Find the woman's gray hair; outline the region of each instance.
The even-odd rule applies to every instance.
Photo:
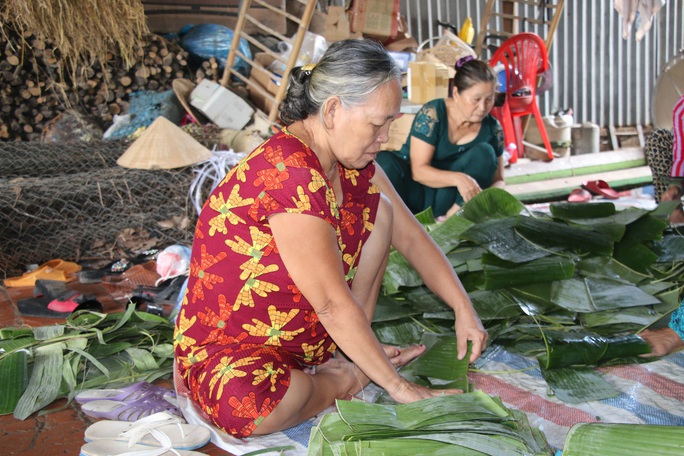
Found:
[[[345,107],[354,106],[364,103],[370,94],[383,84],[392,80],[401,81],[401,70],[382,44],[372,39],[350,39],[333,42],[312,70],[306,66],[294,68],[290,73],[286,97],[279,106],[281,119],[287,125],[315,114],[321,115],[325,101],[332,96],[338,96]]]

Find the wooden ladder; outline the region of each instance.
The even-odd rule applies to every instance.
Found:
[[[548,53],[550,50],[558,23],[564,7],[565,0],[488,0],[483,13],[475,47],[476,54],[481,56],[486,36],[499,36],[509,38],[524,30],[524,24],[540,24],[547,27],[545,36],[540,34],[545,43]],[[542,10],[541,18],[529,17],[520,12],[519,5],[537,7],[536,10]],[[503,28],[492,28],[489,21],[496,18],[503,20]],[[552,11],[551,19],[545,19],[548,11]]]
[[[269,122],[276,122],[278,114],[278,106],[285,96],[287,88],[287,82],[289,73],[295,65],[304,39],[315,10],[317,0],[295,0],[304,5],[301,17],[296,16],[287,12],[284,5],[281,9],[261,0],[242,0],[237,23],[235,27],[234,34],[221,82],[222,86],[227,87],[232,74],[247,85],[249,89],[257,91],[264,97],[272,102],[269,114]],[[279,82],[279,88],[275,96],[270,93],[259,84],[243,75],[233,68],[237,55],[253,67],[256,63],[239,51],[238,47],[242,37],[257,48],[286,65],[282,76],[277,75],[265,68],[265,70],[272,79]],[[256,19],[250,12],[253,3],[268,9],[274,13],[281,15],[298,24],[298,28],[293,40],[284,36]],[[245,26],[248,22],[261,31],[291,45],[291,52],[287,61],[245,32]]]

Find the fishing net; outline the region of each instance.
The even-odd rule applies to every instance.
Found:
[[[116,160],[130,144],[122,141],[57,143],[25,142],[0,143],[0,169],[4,170],[0,183],[0,276],[8,276],[20,273],[30,264],[39,264],[55,258],[82,262],[117,258],[138,250],[174,244],[191,245],[194,228],[195,211],[190,201],[189,190],[193,177],[192,167],[173,170],[134,170],[117,167]]]

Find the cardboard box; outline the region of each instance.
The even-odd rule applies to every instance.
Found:
[[[199,110],[214,123],[221,128],[228,129],[240,130],[248,124],[254,113],[254,109],[242,98],[228,89],[210,80],[205,79],[190,93],[190,104]]]
[[[266,114],[270,114],[272,108],[275,104],[274,94],[269,93],[268,89],[264,87],[252,77],[249,78],[252,84],[249,88],[249,97],[251,102],[260,110]]]
[[[279,89],[282,79],[277,75],[279,77],[274,77],[274,73],[266,69],[277,59],[268,53],[256,53],[253,58],[254,64],[252,67],[250,74],[250,78],[256,81],[271,94],[276,95]]]
[[[392,122],[389,133],[389,141],[381,146],[383,150],[400,150],[404,144],[410,132],[413,121],[415,118],[415,114],[404,114]]]
[[[400,0],[355,0],[352,12],[351,31],[379,37],[395,37],[398,32],[400,5]]]
[[[411,102],[416,103],[423,104],[434,99],[448,97],[449,80],[448,69],[445,65],[439,63],[427,62],[409,62],[408,67],[408,97]]]

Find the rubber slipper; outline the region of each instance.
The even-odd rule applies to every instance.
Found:
[[[141,285],[150,286],[154,286],[157,280],[161,277],[156,270],[156,261],[152,260],[143,264],[133,266],[129,269],[118,276],[105,276],[102,280],[102,284],[105,289],[111,295],[113,299],[129,299],[134,289]]]
[[[161,447],[171,447],[178,450],[192,450],[202,447],[210,441],[211,435],[210,430],[203,426],[185,423],[185,420],[181,417],[162,412],[145,417],[134,422],[106,420],[97,422],[88,427],[85,432],[85,440],[88,442],[102,440],[113,440],[127,442],[132,445],[137,444]]]
[[[95,400],[108,400],[124,402],[132,402],[151,397],[160,397],[169,401],[169,399],[175,399],[176,395],[175,391],[143,381],[134,383],[122,388],[100,389],[91,389],[83,390],[76,394],[74,398],[78,403],[83,404]]]
[[[75,274],[81,270],[81,266],[75,263],[66,261],[59,259],[55,259],[47,262],[41,265],[37,268],[31,271],[25,273],[21,276],[17,277],[8,278],[4,280],[5,287],[15,287],[34,286],[38,279],[56,280],[63,282],[70,282],[77,279]]]
[[[67,291],[66,293],[56,298],[48,296],[44,297],[22,299],[17,302],[17,309],[22,316],[46,318],[66,318],[76,311],[85,310],[90,310],[102,313],[104,309],[102,304],[92,296],[82,295],[75,291]]]
[[[96,418],[102,418],[121,421],[132,422],[157,413],[166,412],[171,415],[182,416],[182,412],[171,401],[175,402],[175,397],[168,401],[161,396],[149,396],[137,401],[125,402],[105,399],[93,400],[85,403],[81,405],[81,410],[87,415]]]
[[[567,202],[589,202],[592,198],[592,194],[588,191],[582,188],[577,188],[572,191],[568,197]]]
[[[206,453],[184,450],[174,450],[166,449],[161,447],[157,448],[146,445],[129,445],[125,442],[113,440],[100,440],[91,442],[82,445],[79,456],[116,456],[120,455],[141,456],[207,456]]]
[[[151,249],[142,252],[132,258],[121,258],[111,262],[103,267],[96,269],[86,269],[79,272],[79,281],[82,283],[100,283],[105,276],[118,276],[135,265],[142,264],[152,260],[156,258],[159,252],[158,249]]]
[[[619,197],[618,192],[611,188],[608,183],[602,180],[595,180],[593,181],[587,181],[582,184],[583,188],[595,194],[603,196],[609,199],[618,199]]]

